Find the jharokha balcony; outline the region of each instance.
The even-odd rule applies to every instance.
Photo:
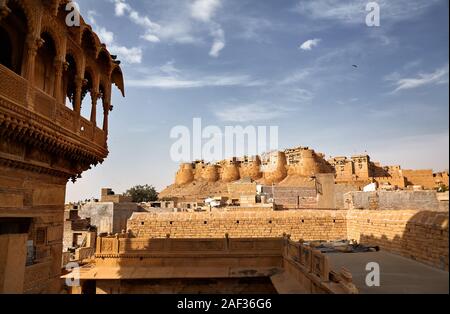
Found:
[[[124,89],[122,73],[115,56],[111,56],[89,25],[81,18],[81,25],[70,27],[66,25],[65,18],[68,13],[65,9],[66,1],[56,1],[39,3],[22,1],[0,1],[0,8],[2,12],[0,32],[2,47],[0,59],[0,123],[2,134],[17,140],[26,138],[30,142],[37,141],[39,146],[47,146],[54,152],[59,152],[68,157],[73,168],[68,170],[72,179],[78,178],[83,170],[102,162],[107,156],[108,116],[111,109],[111,85],[116,84],[124,96]],[[35,6],[45,7],[39,13],[45,16],[39,20],[33,10]]]

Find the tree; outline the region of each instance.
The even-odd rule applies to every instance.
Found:
[[[156,201],[158,198],[158,193],[157,193],[155,188],[152,186],[145,184],[147,185],[137,185],[127,190],[125,193],[126,196],[131,196],[133,202],[145,202]]]

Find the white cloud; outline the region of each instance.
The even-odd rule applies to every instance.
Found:
[[[120,1],[116,1],[115,6],[115,12],[116,16],[122,16],[126,13],[125,12],[130,10],[130,9],[129,5],[125,3]]]
[[[239,123],[253,121],[265,121],[281,117],[287,114],[293,109],[280,106],[277,106],[264,103],[252,103],[250,104],[231,105],[224,109],[222,105],[214,111],[214,115],[222,121],[227,122],[237,122]]]
[[[152,43],[161,41],[157,35],[157,32],[161,29],[160,25],[151,21],[147,16],[142,16],[127,3],[123,0],[113,0],[115,5],[115,12],[116,16],[125,16],[128,12],[128,18],[134,23],[144,28],[146,33],[140,37]]]
[[[349,24],[364,24],[366,16],[368,12],[364,9],[369,1],[365,0],[350,0],[346,1],[338,0],[315,0],[311,1],[300,1],[294,10],[312,19],[319,19],[334,20]],[[402,20],[411,19],[418,15],[422,14],[427,8],[440,0],[431,0],[427,1],[419,0],[376,0],[380,7],[381,19],[381,24]]]
[[[310,50],[314,47],[318,45],[321,40],[322,39],[310,39],[302,43],[299,48],[303,50]]]
[[[138,64],[142,62],[143,53],[141,47],[133,47],[129,48],[119,44],[115,40],[114,33],[101,26],[98,25],[95,17],[97,14],[96,12],[91,10],[92,11],[88,11],[87,17],[89,22],[99,37],[101,41],[107,45],[109,51],[113,54],[117,54],[121,60],[127,63],[134,64]]]
[[[218,57],[221,50],[224,49],[225,45],[225,37],[224,32],[220,27],[212,32],[212,35],[214,39],[214,41],[210,50],[209,55],[213,57]]]
[[[209,22],[221,5],[221,1],[219,0],[197,0],[192,3],[190,8],[191,12],[191,16],[195,19],[204,22]]]
[[[425,85],[436,84],[443,84],[448,83],[449,66],[448,64],[438,69],[431,73],[423,73],[419,74],[414,78],[400,78],[395,82],[396,88],[394,91],[395,92],[402,90],[411,89],[417,88]],[[396,77],[393,74],[392,77]]]
[[[161,22],[156,23],[147,16],[141,14],[130,6],[125,0],[111,0],[115,5],[115,12],[116,16],[126,16],[135,24],[143,28],[145,33],[140,37],[151,43],[168,42],[172,42],[180,44],[196,44],[203,43],[203,37],[207,34],[212,37],[212,42],[209,55],[217,58],[225,46],[225,33],[220,25],[213,20],[218,10],[222,5],[221,0],[197,0],[191,3],[185,2],[168,2],[164,4],[169,6],[168,14],[163,14],[160,16]]]
[[[253,80],[247,75],[242,75],[204,76],[201,78],[192,77],[194,78],[166,75],[159,75],[140,79],[133,79],[127,80],[127,87],[134,87],[156,88],[163,89],[184,89],[191,88],[214,87],[241,86],[250,87],[264,85],[265,82]]]

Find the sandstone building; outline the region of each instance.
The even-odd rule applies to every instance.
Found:
[[[116,57],[111,55],[88,24],[81,17],[81,26],[68,27],[65,21],[68,12],[64,9],[68,0],[1,0],[0,5],[0,223],[0,292],[60,292],[60,279],[66,181],[78,179],[83,172],[100,163],[107,157],[108,117],[111,110],[111,86],[115,83],[124,94],[123,76]],[[88,103],[89,117],[81,116],[82,105]]]

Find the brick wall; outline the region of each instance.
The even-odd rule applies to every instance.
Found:
[[[291,239],[296,240],[302,239],[307,240],[334,240],[346,238],[347,233],[345,217],[346,211],[336,210],[300,210],[298,211],[242,212],[180,213],[134,213],[128,221],[128,227],[137,237],[152,238],[159,238],[164,237],[168,234],[174,238],[219,238],[228,233],[231,238],[244,237],[280,237],[285,233],[291,235]]]

